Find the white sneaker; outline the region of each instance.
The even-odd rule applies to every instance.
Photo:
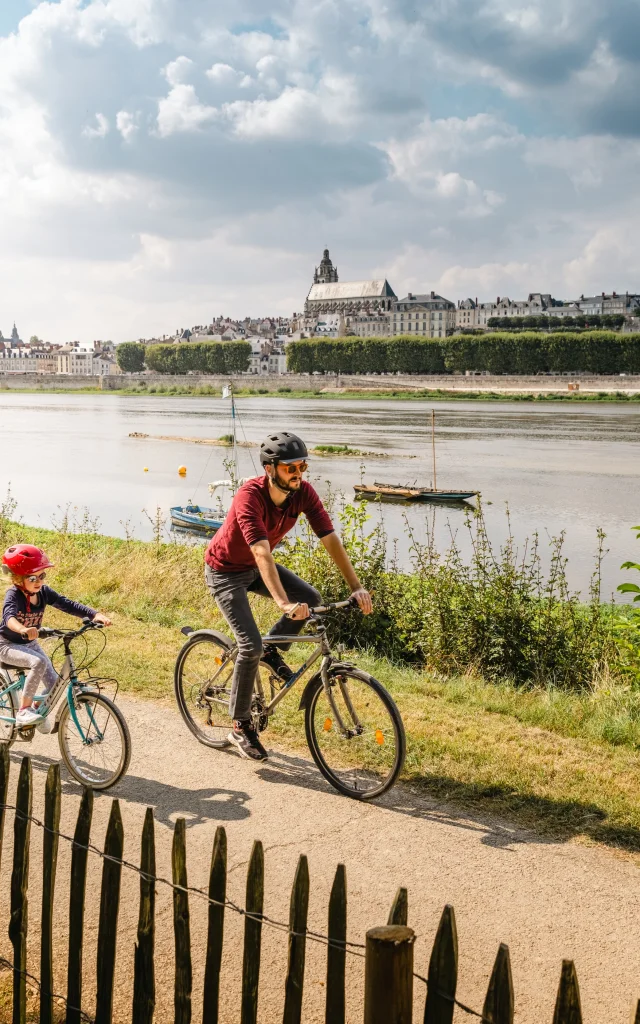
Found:
[[[16,724],[18,728],[28,727],[40,723],[42,719],[39,713],[32,707],[28,707],[19,710],[16,716]]]

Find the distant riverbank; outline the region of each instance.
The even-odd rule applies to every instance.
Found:
[[[618,376],[586,375],[527,375],[397,374],[393,375],[337,374],[288,374],[283,376],[145,374],[113,375],[107,377],[18,374],[0,375],[0,392],[23,391],[27,393],[112,393],[123,396],[220,396],[223,388],[231,384],[238,397],[276,397],[300,399],[363,399],[447,401],[451,400],[503,402],[633,402],[640,401],[640,375]]]
[[[261,388],[235,387],[234,394],[237,398],[326,399],[370,400],[375,399],[389,400],[511,402],[551,402],[555,403],[632,402],[640,403],[640,391],[611,390],[562,392],[556,391],[519,391],[512,388],[479,390],[465,390],[461,388],[411,389],[402,388],[386,390],[378,387],[366,388],[329,388],[317,391],[284,387],[273,390]],[[156,395],[164,397],[221,397],[221,389],[212,386],[195,384],[105,389],[98,387],[65,387],[11,388],[14,392],[40,394],[90,394],[146,397]]]

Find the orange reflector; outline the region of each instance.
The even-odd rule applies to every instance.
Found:
[[[324,726],[323,727],[325,732],[330,732],[332,728],[332,721],[330,718],[326,718],[324,722]]]
[[[223,662],[223,658],[219,656],[215,656],[214,660],[217,665],[221,665]]]
[[[385,741],[384,736],[381,730],[377,729],[375,733],[375,737],[376,741],[379,745],[383,745]]]

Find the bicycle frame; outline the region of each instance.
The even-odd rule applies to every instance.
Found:
[[[299,681],[313,664],[322,659],[320,670],[323,687],[339,729],[346,736],[351,735],[351,731],[345,726],[334,698],[329,680],[328,671],[334,659],[326,633],[326,626],[323,622],[318,625],[318,619],[312,615],[308,622],[317,625],[316,634],[265,636],[261,638],[263,643],[312,644],[317,647],[298,670],[281,687],[271,701],[267,704],[259,673],[256,677],[256,686],[257,692],[263,703],[262,713],[270,717],[274,712],[276,707]],[[362,728],[351,702],[347,689],[340,683],[342,694],[353,720],[356,724],[356,733]],[[228,659],[235,660],[238,650],[237,645],[230,650],[211,683],[222,670]]]
[[[74,688],[81,692],[91,692],[77,677],[73,656],[69,648],[69,644],[65,642],[65,658],[57,680],[47,694],[34,697],[34,703],[43,720],[47,718],[58,702],[64,685],[67,685],[66,696],[72,720],[82,740],[83,744],[88,745],[92,742],[82,728],[78,718],[73,698]],[[0,693],[4,694],[24,689],[25,673],[23,669],[17,669],[18,675],[17,679],[1,689]],[[90,707],[86,706],[89,718],[99,740],[104,738],[97,725]],[[16,721],[15,716],[0,715],[0,720],[15,725]],[[3,670],[3,675],[10,679],[9,672],[10,668]]]

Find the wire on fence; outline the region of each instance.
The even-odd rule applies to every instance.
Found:
[[[36,977],[25,970],[18,970],[13,963],[3,957],[0,957],[0,967],[10,970],[14,973],[22,976],[37,988],[39,992],[42,990],[42,984]],[[69,1004],[65,997],[59,994],[50,993],[51,997],[55,1000],[63,1004],[68,1009],[78,1013],[83,1021],[87,1024],[95,1024],[94,1019],[90,1017],[87,1013],[80,1008],[72,1006]]]
[[[192,894],[212,905],[226,908],[245,918],[267,925],[275,930],[297,938],[306,938],[328,947],[343,949],[349,955],[365,959],[365,944],[347,940],[336,942],[328,936],[310,930],[300,933],[292,930],[289,925],[264,915],[253,914],[230,900],[216,900],[197,887],[176,885],[170,880],[158,875],[149,875],[136,865],[123,859],[115,858],[101,850],[94,844],[90,843],[85,846],[79,846],[72,837],[59,830],[52,830],[42,821],[33,815],[25,815],[16,805],[0,803],[0,809],[11,810],[22,818],[30,821],[37,826],[69,842],[76,847],[93,853],[102,859],[118,863],[147,880],[164,885],[171,889]],[[447,993],[438,991],[438,995],[467,1014],[476,1018],[484,1024],[492,1024],[485,1016]],[[22,973],[40,987],[40,982],[26,972],[20,972],[6,960],[0,958],[0,963],[18,973]],[[428,979],[413,971],[413,977],[429,987]],[[80,1010],[81,1017],[89,1024],[95,1023],[84,1011]],[[53,995],[54,999],[61,1000],[66,1004],[64,997]]]

